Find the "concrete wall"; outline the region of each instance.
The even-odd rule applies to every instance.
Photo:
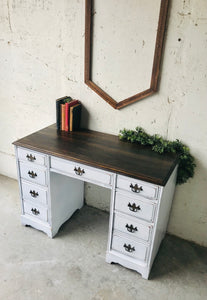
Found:
[[[207,125],[206,121],[207,105],[207,57],[206,53],[207,43],[207,6],[205,0],[173,0],[171,3],[161,81],[159,92],[153,96],[118,111],[112,108],[83,83],[84,65],[84,0],[78,0],[38,0],[0,0],[0,69],[0,99],[1,103],[0,114],[0,173],[16,178],[16,170],[13,147],[11,143],[15,140],[55,122],[55,99],[64,95],[70,95],[81,100],[84,105],[83,120],[83,126],[99,131],[116,134],[123,128],[134,129],[137,125],[143,127],[150,133],[158,133],[169,139],[179,139],[190,146],[191,152],[196,158],[197,167],[195,177],[186,184],[177,187],[170,220],[168,231],[173,234],[198,243],[207,246],[207,209],[206,192],[207,170]],[[87,184],[86,191],[86,198],[88,203],[104,209],[109,209],[109,192]]]

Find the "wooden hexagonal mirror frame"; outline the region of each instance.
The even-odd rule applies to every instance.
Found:
[[[115,109],[119,109],[151,95],[155,93],[158,89],[158,81],[160,72],[160,68],[163,46],[165,30],[167,17],[168,7],[169,0],[160,0],[160,6],[158,23],[154,53],[151,76],[151,80],[149,88],[142,91],[119,102],[115,100],[101,88],[97,84],[93,82],[92,77],[92,46],[93,20],[93,0],[85,0],[85,69],[84,80],[87,85],[100,96]]]

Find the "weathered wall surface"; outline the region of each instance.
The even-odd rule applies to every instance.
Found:
[[[197,167],[195,177],[186,184],[177,187],[168,230],[171,233],[207,246],[207,208],[206,193],[207,171],[207,126],[206,122],[207,104],[207,58],[206,54],[207,42],[207,6],[205,0],[173,0],[171,3],[160,87],[159,92],[153,96],[118,111],[112,108],[83,83],[84,65],[84,0],[40,1],[36,0],[0,0],[0,69],[0,99],[1,103],[0,114],[0,173],[16,178],[16,169],[12,141],[17,139],[55,122],[55,99],[64,95],[70,95],[81,100],[84,105],[83,120],[83,126],[99,131],[117,134],[123,128],[134,129],[137,125],[143,127],[151,134],[158,133],[169,139],[179,139],[190,146],[191,152],[196,158]],[[109,192],[87,184],[86,189],[86,199],[89,204],[105,209],[109,207]]]

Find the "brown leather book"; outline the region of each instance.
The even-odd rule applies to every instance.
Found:
[[[61,130],[61,124],[60,126],[61,120],[61,110],[60,105],[72,100],[72,98],[68,96],[65,96],[56,100],[56,119],[57,129],[60,130]]]
[[[64,131],[65,129],[65,104],[61,104],[60,107],[61,105],[61,130]]]

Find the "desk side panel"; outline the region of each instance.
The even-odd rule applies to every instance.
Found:
[[[172,202],[175,190],[176,181],[177,175],[177,167],[176,167],[173,172],[168,181],[165,187],[162,188],[162,193],[161,198],[159,203],[159,207],[157,215],[157,219],[155,222],[155,226],[154,235],[153,239],[152,244],[153,245],[150,257],[149,270],[149,272],[151,268],[154,260],[156,256],[160,245],[162,241],[165,236],[169,219]]]
[[[19,166],[18,155],[18,148],[19,147],[15,146],[15,155],[16,161],[17,173],[17,177],[19,188],[19,196],[21,203],[21,214],[22,216],[24,212],[23,207],[23,195],[21,181]]]
[[[52,235],[54,236],[58,231],[61,225],[69,219],[77,209],[79,209],[83,206],[84,194],[84,182],[76,179],[59,174],[50,171],[50,186],[51,208],[51,213],[52,221],[51,219],[52,229]]]

